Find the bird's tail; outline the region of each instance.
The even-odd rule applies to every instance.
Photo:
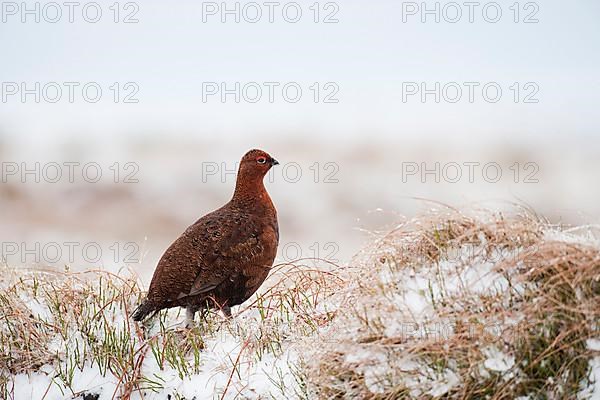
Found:
[[[145,299],[135,310],[132,316],[133,320],[138,322],[144,320],[149,314],[154,312],[155,310],[154,304],[153,304],[147,299]]]

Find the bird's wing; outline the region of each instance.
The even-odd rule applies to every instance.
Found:
[[[208,293],[218,287],[222,283],[231,278],[229,278],[223,274],[216,273],[216,270],[209,274],[200,272],[196,277],[193,284],[191,289],[187,295],[181,295],[181,297],[195,296]]]
[[[166,303],[179,300],[186,297],[207,294],[227,280],[235,281],[245,266],[262,264],[266,254],[274,253],[276,246],[271,244],[277,237],[275,230],[269,230],[269,238],[265,239],[264,225],[254,216],[223,208],[207,215],[188,228],[167,250],[159,262],[150,286],[149,295],[159,303]],[[268,259],[265,264],[273,261]]]
[[[263,256],[265,249],[260,242],[256,224],[252,223],[251,219],[241,216],[239,223],[231,224],[226,222],[223,227],[228,229],[221,229],[222,234],[219,241],[214,243],[213,253],[216,257],[208,264],[202,265],[187,296],[195,296],[211,292],[226,280],[235,281],[241,272],[240,269],[247,265],[252,265],[256,260],[260,260]]]
[[[222,235],[219,222],[222,218],[220,209],[204,216],[191,226],[177,239],[170,245],[161,258],[154,273],[148,294],[156,303],[161,304],[169,303],[188,296],[199,273],[214,261],[218,254],[214,251]]]

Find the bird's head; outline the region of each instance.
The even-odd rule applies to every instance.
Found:
[[[264,151],[255,149],[249,151],[242,157],[239,168],[234,195],[232,201],[244,202],[248,201],[253,204],[257,201],[268,204],[272,207],[272,203],[264,187],[263,178],[272,167],[279,164],[274,158]]]
[[[249,178],[252,177],[263,178],[271,167],[280,163],[263,150],[254,149],[249,151],[242,157],[239,168],[239,175]]]

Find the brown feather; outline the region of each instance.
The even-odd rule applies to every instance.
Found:
[[[197,220],[168,248],[160,260],[154,273],[146,299],[134,314],[134,319],[139,321],[149,314],[165,308],[179,306],[197,309],[229,307],[243,303],[257,290],[267,277],[276,255],[279,237],[276,211],[263,183],[263,177],[276,162],[271,156],[260,150],[251,150],[242,159],[238,173],[235,192],[229,203]]]

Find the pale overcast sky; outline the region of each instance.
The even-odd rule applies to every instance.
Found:
[[[34,22],[36,12],[23,15],[20,2],[3,2],[0,29],[0,78],[3,83],[4,102],[0,104],[0,133],[47,138],[84,131],[93,134],[139,134],[153,129],[200,135],[212,133],[239,134],[262,132],[311,132],[334,135],[372,134],[401,136],[446,135],[537,137],[593,137],[599,130],[600,77],[600,3],[591,0],[520,2],[516,16],[513,1],[481,2],[473,8],[474,23],[469,22],[469,8],[459,1],[462,17],[455,23],[457,7],[439,1],[440,23],[434,21],[435,15],[421,15],[421,2],[381,1],[342,1],[318,3],[320,21],[315,23],[315,1],[281,2],[274,8],[274,23],[269,23],[268,6],[257,1],[263,16],[256,24],[244,20],[256,18],[256,7],[240,5],[240,23],[236,23],[232,13],[223,24],[220,3],[147,1],[135,3],[120,2],[117,24],[112,1],[98,2],[103,14],[96,24],[83,20],[83,1],[74,10],[74,22],[69,24],[68,7],[61,5],[62,18],[54,24],[46,20],[55,18],[56,10],[39,1],[39,23]],[[254,104],[243,99],[236,104],[231,94],[223,104],[218,93],[202,101],[203,82],[225,83],[229,88],[257,81],[264,96]],[[24,105],[11,82],[31,88],[51,82],[60,83],[64,95],[55,105],[44,98],[37,105],[29,94]],[[451,83],[439,104],[431,93],[422,104],[420,93],[401,99],[411,82],[426,84],[429,89]],[[93,81],[103,89],[99,103],[89,103],[82,98],[81,86]],[[281,88],[291,82],[302,89],[302,97],[296,104],[284,100]],[[488,82],[502,89],[502,96],[496,104],[484,100],[481,88]],[[68,89],[62,82],[77,82],[74,104],[68,102]],[[286,22],[283,15],[284,5],[290,20],[298,7],[303,11],[298,23]],[[461,88],[463,97],[455,104],[446,100],[456,96],[454,81]],[[268,101],[268,88],[263,82],[275,82],[273,103]],[[468,101],[469,88],[463,82],[475,82],[473,103]],[[497,24],[484,19],[494,19],[498,5],[503,14]],[[118,82],[120,103],[114,103],[114,82]],[[140,102],[133,104],[121,102],[127,93]],[[93,19],[96,7],[87,6],[87,17]],[[128,14],[139,23],[122,23]],[[338,103],[322,103],[327,94]],[[527,95],[538,103],[523,103]],[[254,97],[252,84],[245,95]],[[47,87],[47,97],[53,97],[52,87]],[[437,2],[430,1],[426,6],[432,10]],[[27,2],[29,8],[35,10],[35,2]],[[326,17],[339,23],[323,23]],[[319,103],[313,102],[318,87]],[[513,102],[518,87],[519,103]],[[236,2],[227,2],[227,7],[234,8]]]

